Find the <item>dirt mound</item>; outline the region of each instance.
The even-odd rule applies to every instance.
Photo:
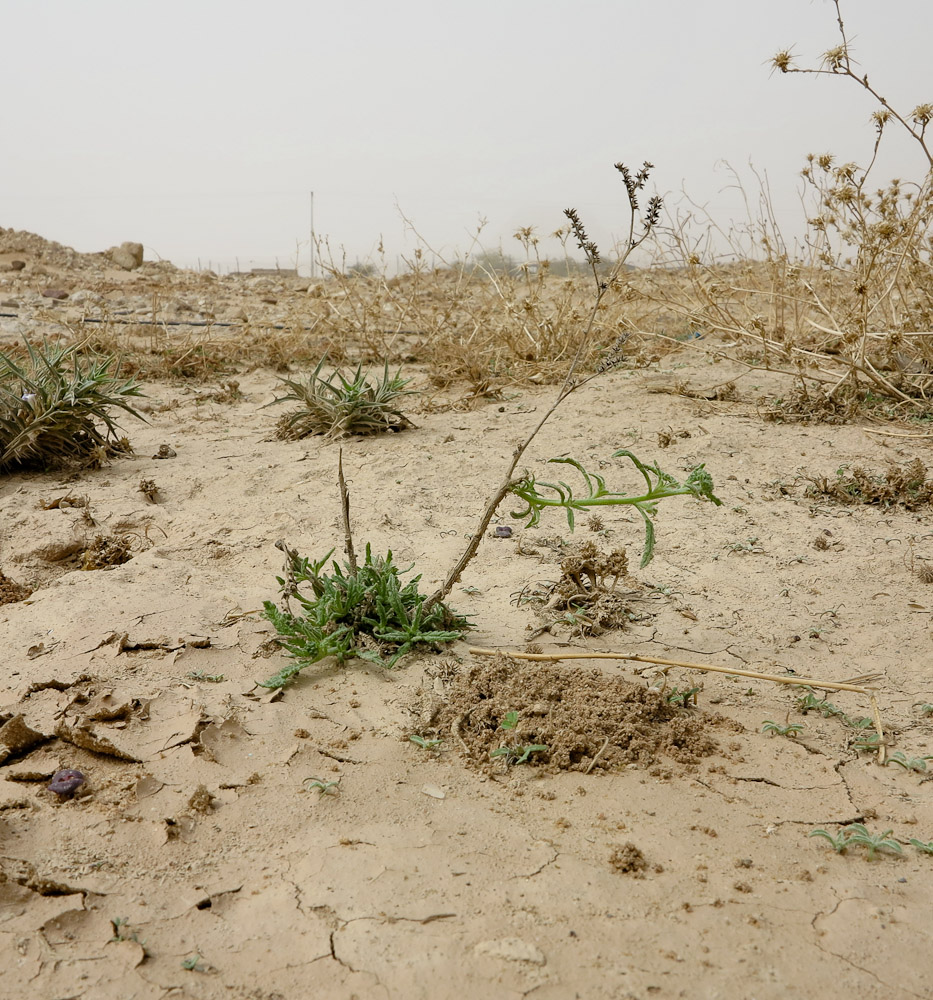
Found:
[[[449,727],[462,740],[472,761],[483,766],[490,764],[490,754],[506,746],[516,750],[511,759],[517,760],[528,746],[547,747],[528,756],[526,762],[556,770],[592,771],[598,769],[612,770],[628,764],[651,765],[662,755],[688,765],[718,749],[707,732],[711,720],[668,703],[662,692],[634,685],[619,677],[611,677],[594,668],[569,667],[547,662],[518,660],[502,655],[477,663],[457,675],[449,689],[449,701],[438,722],[441,728]]]

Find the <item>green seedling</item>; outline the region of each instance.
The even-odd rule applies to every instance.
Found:
[[[506,713],[500,722],[500,728],[504,730],[513,730],[517,725],[519,717],[519,713],[513,710]]]
[[[835,837],[823,828],[811,830],[807,837],[822,837],[827,839],[837,853],[844,853],[849,843],[848,838],[844,830]]]
[[[928,703],[924,703],[920,705],[920,712],[923,717],[933,716],[933,704]]]
[[[325,795],[336,795],[339,791],[340,778],[330,781],[317,777],[304,778],[304,783],[309,791],[316,790],[322,798]]]
[[[514,764],[522,764],[528,762],[533,753],[547,752],[550,748],[546,745],[534,744],[518,744],[511,746],[504,746],[490,752],[490,758],[504,758],[507,765]]]
[[[726,545],[727,550],[734,553],[751,554],[764,554],[764,549],[759,544],[759,539],[756,537],[751,537],[741,542],[733,542]]]
[[[299,408],[282,417],[278,426],[278,436],[291,441],[319,434],[334,438],[404,429],[414,425],[397,409],[397,399],[415,392],[405,388],[411,380],[401,378],[400,372],[390,377],[386,361],[382,379],[372,383],[363,375],[361,364],[347,377],[337,369],[325,378],[320,375],[327,361],[326,355],[304,381],[283,378],[279,380],[288,391],[268,405],[297,401]]]
[[[920,851],[924,853],[933,855],[933,841],[927,842],[926,843],[916,838],[911,838],[909,843]]]
[[[852,747],[858,751],[877,751],[881,745],[881,739],[878,733],[867,733],[857,737],[852,742]]]
[[[435,750],[441,746],[444,741],[440,738],[428,738],[415,734],[409,736],[410,743],[411,742],[423,750]]]
[[[892,830],[887,830],[879,834],[872,834],[863,824],[857,823],[847,825],[835,837],[823,829],[815,829],[807,836],[811,837],[818,836],[827,839],[837,853],[843,853],[852,845],[862,846],[866,848],[868,855],[867,859],[871,862],[878,851],[886,851],[899,855],[903,855],[902,847],[897,841],[890,837]]]
[[[181,967],[186,970],[200,972],[205,971],[198,966],[201,961],[201,956],[197,954],[189,958],[185,959],[181,962]]]
[[[666,700],[669,704],[678,705],[684,708],[688,708],[691,703],[695,706],[697,703],[697,697],[701,687],[696,686],[681,692],[676,686],[668,695]]]
[[[902,846],[897,841],[890,837],[892,830],[887,830],[880,834],[872,834],[864,825],[856,823],[845,827],[849,837],[849,843],[863,846],[867,849],[869,861],[873,860],[876,851],[887,851],[899,855],[903,854]]]
[[[323,570],[333,550],[320,560],[312,562],[281,543],[287,555],[286,579],[278,578],[285,600],[284,610],[267,600],[262,614],[278,629],[277,641],[290,656],[293,663],[259,685],[268,688],[283,688],[304,668],[332,655],[339,664],[355,656],[390,668],[416,645],[448,643],[460,638],[470,623],[438,600],[432,604],[419,591],[420,574],[403,584],[390,550],[386,557],[373,556],[367,544],[364,565],[357,566],[345,561],[343,568],[333,561],[331,574]],[[291,612],[290,599],[301,605],[298,613]],[[310,594],[299,591],[300,585],[310,588]]]
[[[188,679],[210,683],[222,683],[225,679],[225,674],[208,674],[200,670],[189,671],[186,675]]]
[[[887,760],[887,764],[895,764],[903,768],[907,771],[920,772],[925,772],[927,769],[927,760],[933,760],[933,756],[926,756],[914,758],[909,758],[901,751],[896,751],[888,756]]]
[[[146,951],[145,942],[139,940],[138,931],[129,931],[129,918],[123,917],[118,917],[111,920],[113,932],[113,936],[109,941],[116,942],[131,941],[138,944]]]
[[[574,530],[575,512],[608,506],[630,505],[636,509],[645,522],[645,538],[641,562],[642,568],[652,560],[655,541],[654,519],[660,501],[677,496],[691,496],[698,500],[711,502],[718,506],[723,502],[713,494],[713,479],[702,464],[694,468],[683,483],[661,470],[657,464],[647,465],[628,450],[622,449],[613,454],[612,458],[627,457],[645,479],[647,489],[642,495],[632,496],[607,490],[603,477],[587,471],[579,462],[571,458],[550,459],[549,463],[571,465],[583,478],[587,492],[586,496],[576,497],[571,486],[564,481],[538,483],[530,473],[518,482],[511,484],[509,492],[525,502],[525,508],[511,513],[512,518],[527,519],[525,528],[537,526],[544,510],[550,506],[565,509],[570,530]],[[542,488],[550,493],[540,493]]]
[[[761,732],[769,732],[772,736],[777,735],[791,738],[795,738],[805,727],[801,724],[794,723],[782,726],[770,720],[768,720],[763,723]]]
[[[116,376],[119,365],[114,357],[104,357],[88,352],[79,355],[79,344],[64,348],[47,345],[38,350],[27,342],[27,360],[18,365],[9,354],[0,352],[0,472],[12,467],[34,466],[43,467],[66,465],[99,466],[107,456],[129,450],[128,442],[117,440],[117,424],[109,411],[115,407],[140,420],[146,419],[129,404],[128,399],[143,395],[133,378],[121,379]]]

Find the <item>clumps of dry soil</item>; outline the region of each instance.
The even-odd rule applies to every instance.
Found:
[[[615,871],[621,874],[630,874],[637,878],[644,877],[644,871],[648,868],[648,863],[642,851],[633,842],[629,841],[613,848],[609,857],[609,865]]]
[[[548,749],[529,756],[528,765],[590,773],[598,769],[610,771],[632,763],[648,767],[662,756],[688,766],[718,749],[707,731],[716,720],[669,704],[661,693],[606,674],[597,669],[526,660],[500,655],[474,663],[455,677],[448,690],[448,702],[439,715],[438,727],[452,732],[463,743],[472,762],[482,767],[491,764],[490,752],[504,746],[545,745]],[[511,711],[519,713],[514,727],[503,730],[502,722]]]
[[[883,507],[899,506],[912,510],[929,505],[933,500],[933,481],[929,480],[927,469],[919,458],[899,466],[892,463],[884,473],[873,473],[861,467],[855,467],[849,475],[845,469],[838,470],[835,479],[823,476],[805,476],[811,485],[807,489],[807,496],[824,498],[848,505],[857,504],[875,505]]]

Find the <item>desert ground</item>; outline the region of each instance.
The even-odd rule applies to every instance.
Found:
[[[662,998],[784,1000],[845,995],[901,1000],[933,996],[933,857],[910,842],[933,842],[932,750],[933,529],[928,499],[909,503],[895,490],[858,504],[819,487],[860,466],[878,476],[929,455],[926,431],[869,415],[838,424],[766,421],[761,402],[787,389],[779,375],[738,365],[708,340],[668,344],[656,360],[616,365],[572,394],[534,440],[521,464],[546,481],[549,457],[573,457],[619,491],[638,488],[638,473],[612,453],[627,448],[681,479],[704,462],[722,506],[677,496],[659,506],[654,561],[639,569],[644,524],[626,507],[604,507],[599,531],[549,510],[532,529],[509,515],[522,505],[508,497],[448,601],[474,625],[460,641],[406,655],[393,670],[360,660],[310,665],[284,690],[256,686],[287,663],[262,603],[281,600],[282,541],[307,556],[344,558],[336,462],[341,448],[356,546],[392,554],[434,591],[462,551],[515,448],[553,401],[557,387],[547,368],[472,391],[417,355],[392,357],[419,392],[401,403],[413,427],[377,436],[277,438],[281,374],[314,367],[283,352],[251,361],[242,339],[297,322],[312,339],[327,293],[293,277],[200,275],[157,263],[129,269],[9,230],[0,239],[0,348],[94,337],[126,329],[170,363],[139,371],[141,420],[118,415],[133,452],[87,470],[10,469],[0,476],[0,566],[7,589],[0,611],[0,993],[9,1000],[306,1000],[440,1000],[455,997],[615,1000]],[[564,561],[585,543],[629,553],[612,624],[597,629],[546,608]],[[619,653],[814,680],[813,697],[837,711],[801,710],[804,689],[758,679],[619,659],[548,661],[494,658],[470,648],[517,653]],[[818,685],[871,675],[888,761],[856,747],[873,707],[865,693],[821,690]],[[549,749],[522,762],[489,753],[507,734],[495,723],[514,710]],[[855,822],[895,842],[873,854],[857,843],[837,854],[827,838]],[[85,570],[98,537],[122,545],[128,560]],[[78,769],[87,779],[71,797],[48,789],[58,770]]]

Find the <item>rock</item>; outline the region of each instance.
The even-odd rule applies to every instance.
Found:
[[[126,270],[136,270],[143,262],[144,250],[141,243],[125,242],[118,247],[113,247],[108,250],[107,254],[113,263]]]
[[[51,288],[46,288],[41,291],[42,297],[57,300],[63,300],[68,298],[69,293],[63,289]]]
[[[15,259],[10,262],[9,266],[11,270],[16,271],[20,271],[26,268],[26,261]]]

